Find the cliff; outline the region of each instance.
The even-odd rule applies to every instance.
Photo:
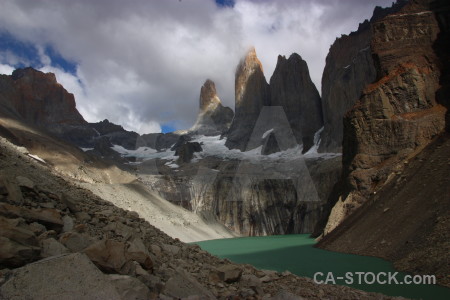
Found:
[[[372,36],[372,27],[375,22],[388,15],[398,12],[408,1],[397,1],[392,7],[384,8],[376,7],[370,21],[366,20],[358,26],[358,30],[347,35],[343,35],[332,44],[326,59],[326,63],[322,77],[322,100],[324,124],[324,130],[321,135],[321,140],[319,152],[342,152],[343,131],[343,118],[346,112],[351,109],[361,96],[364,88],[375,81],[377,74],[374,61],[372,57],[373,51],[371,44]]]
[[[275,70],[270,80],[270,90],[271,92],[270,105],[283,107],[286,116],[298,144],[303,144],[303,151],[306,152],[313,145],[314,135],[323,125],[321,100],[318,92],[310,77],[307,64],[298,54],[294,53],[287,59],[283,56],[279,56]]]
[[[322,110],[319,93],[310,78],[308,67],[306,63],[298,54],[294,53],[287,59],[283,56],[279,56],[276,68],[270,80],[270,86],[266,82],[261,64],[256,55],[254,48],[252,48],[238,66],[236,73],[235,90],[235,115],[229,131],[225,134],[227,138],[226,146],[231,149],[250,150],[267,144],[268,138],[272,138],[271,147],[265,153],[287,149],[293,147],[297,144],[303,144],[303,152],[309,150],[313,144],[315,134],[323,125]],[[270,130],[271,135],[267,135]]]
[[[263,106],[269,105],[270,101],[270,92],[269,87],[264,76],[262,64],[257,57],[255,49],[251,48],[246,55],[240,62],[236,69],[235,82],[235,115],[227,136],[226,146],[231,149],[238,149],[242,151],[250,150],[247,145],[259,116]]]
[[[446,108],[436,101],[436,92],[439,87],[441,64],[433,48],[439,32],[439,27],[434,14],[429,9],[429,1],[411,1],[396,12],[374,22],[371,28],[371,43],[372,55],[377,74],[375,83],[366,86],[360,98],[344,118],[343,163],[343,190],[332,211],[325,229],[325,234],[334,229],[338,224],[375,193],[383,187],[393,172],[400,172],[404,167],[403,163],[421,151],[435,137],[444,131]]]

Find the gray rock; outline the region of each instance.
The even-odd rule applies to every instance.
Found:
[[[62,244],[73,252],[77,252],[82,250],[84,249],[93,243],[93,240],[88,235],[84,234],[80,234],[76,232],[67,232],[62,235],[59,239],[60,243],[62,243]]]
[[[17,184],[21,187],[25,187],[29,189],[34,189],[35,185],[33,181],[28,178],[24,176],[17,176],[16,178]]]
[[[56,256],[58,255],[70,253],[70,251],[63,245],[53,238],[47,238],[49,239],[42,240],[41,243],[41,257],[45,258],[47,257]]]
[[[196,296],[196,295],[205,297],[207,299],[215,299],[214,295],[198,282],[195,278],[185,271],[181,269],[177,269],[174,275],[171,277],[169,279],[164,287],[163,293],[166,295],[177,298],[185,298],[191,296]]]
[[[64,232],[68,232],[72,230],[74,226],[74,222],[72,218],[71,217],[66,215],[62,218],[63,220],[63,227],[62,231]]]
[[[117,292],[114,286],[109,278],[98,270],[95,266],[84,254],[78,253],[44,259],[12,271],[10,276],[7,280],[0,288],[0,298],[7,300],[36,299],[37,300],[58,300],[63,299],[68,300],[91,299],[104,300],[102,299],[119,300],[123,299]]]
[[[179,251],[180,251],[180,247],[173,245],[166,244],[162,244],[161,246],[163,251],[170,253],[175,256],[178,255]]]
[[[234,114],[234,112],[228,107],[223,106],[217,94],[214,82],[208,79],[204,84],[201,89],[199,103],[200,101],[200,110],[195,124],[191,129],[192,134],[210,136],[219,135],[227,131],[231,124]]]
[[[215,271],[214,269],[212,272],[217,274],[218,278],[222,281],[229,283],[232,283],[240,280],[242,275],[242,270],[239,266],[230,264],[229,264],[218,267]]]
[[[110,274],[108,276],[112,284],[116,289],[117,293],[121,296],[122,299],[131,300],[146,300],[150,298],[150,291],[147,286],[137,279],[133,277],[126,275]]]
[[[40,247],[37,239],[34,233],[28,229],[21,219],[9,219],[0,216],[0,264],[2,265],[14,267],[22,266],[23,264],[31,262],[39,258]]]

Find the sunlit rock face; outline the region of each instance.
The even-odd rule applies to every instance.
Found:
[[[193,134],[207,135],[206,136],[220,135],[229,129],[234,115],[232,109],[223,106],[217,94],[214,82],[208,79],[201,88],[199,102],[199,113],[195,125],[190,129]]]
[[[226,146],[231,149],[239,149],[242,151],[248,150],[247,145],[263,106],[269,105],[270,101],[270,90],[263,73],[263,69],[261,63],[257,57],[255,49],[251,47],[244,59],[241,60],[237,68],[235,78],[235,116],[227,135],[227,139]]]
[[[298,54],[294,53],[287,59],[283,56],[279,56],[275,71],[270,80],[270,90],[271,92],[270,105],[283,107],[284,112],[298,144],[303,144],[303,151],[305,152],[310,149],[313,144],[314,135],[323,125],[321,99],[317,90],[310,77],[307,63]]]

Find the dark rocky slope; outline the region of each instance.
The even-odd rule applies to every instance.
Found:
[[[390,176],[388,181],[380,191],[370,197],[366,203],[358,210],[347,218],[344,222],[319,242],[318,246],[325,249],[363,255],[377,256],[393,261],[396,269],[417,274],[436,274],[439,283],[450,287],[450,278],[448,277],[450,257],[450,176],[450,135],[447,134],[436,139],[419,154],[413,158],[403,162],[405,166],[404,171],[398,171]]]

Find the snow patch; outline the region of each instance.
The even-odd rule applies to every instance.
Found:
[[[171,161],[170,161],[166,163],[165,164],[165,165],[173,169],[179,168],[179,165]]]
[[[262,135],[262,139],[265,139],[268,135],[274,131],[273,127],[272,129],[270,129],[267,131]]]
[[[42,163],[46,164],[46,161],[39,157],[39,156],[28,153],[27,155],[32,158]]]

